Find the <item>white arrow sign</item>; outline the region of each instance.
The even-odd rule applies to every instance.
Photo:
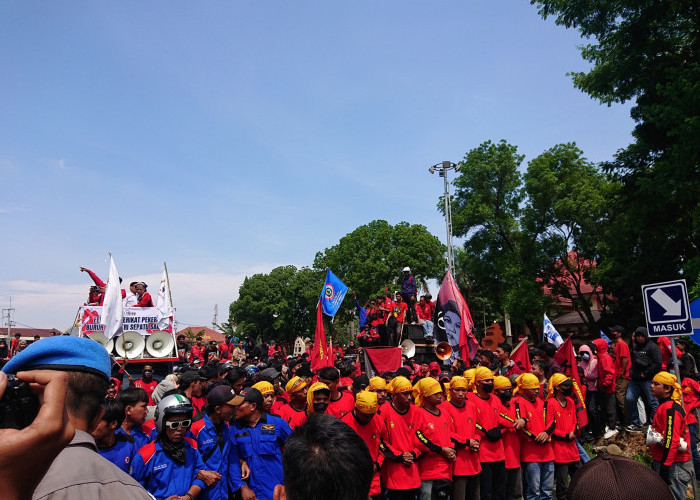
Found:
[[[675,301],[670,297],[660,288],[658,288],[649,296],[666,310],[665,311],[664,316],[681,316],[681,310],[682,300]]]

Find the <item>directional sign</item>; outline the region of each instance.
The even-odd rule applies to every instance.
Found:
[[[667,282],[643,285],[642,289],[648,333],[650,337],[688,335],[693,334],[686,283],[684,279]]]
[[[700,339],[700,298],[695,298],[690,304],[691,321],[693,329],[693,340]]]

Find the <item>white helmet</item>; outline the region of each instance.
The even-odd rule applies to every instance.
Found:
[[[407,266],[403,268],[402,272],[409,272],[410,274],[411,270],[410,267]]]
[[[171,394],[160,401],[157,406],[155,412],[155,419],[156,429],[159,434],[163,431],[164,423],[167,416],[176,415],[188,415],[191,417],[193,413],[193,408],[190,402],[186,397],[179,394]]]

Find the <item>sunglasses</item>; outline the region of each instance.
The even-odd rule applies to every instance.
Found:
[[[191,420],[185,420],[181,421],[171,421],[165,422],[166,427],[167,427],[173,430],[180,428],[180,427],[185,428],[189,428],[191,424]]]

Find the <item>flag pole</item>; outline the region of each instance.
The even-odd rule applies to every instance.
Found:
[[[170,302],[171,310],[174,309],[173,307],[171,289],[169,280],[169,276],[166,263],[164,260],[163,265],[166,276],[166,280],[168,288],[168,293],[169,297],[168,298]]]

